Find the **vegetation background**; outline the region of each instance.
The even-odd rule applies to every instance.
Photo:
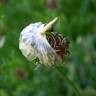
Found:
[[[96,96],[96,42],[96,0],[0,0],[0,96]],[[51,20],[58,15],[59,19],[55,27],[55,31],[59,32],[70,39],[70,53],[67,59],[62,66],[58,66],[57,70],[53,68],[45,67],[41,65],[38,69],[36,66],[37,66],[34,61],[32,62],[27,61],[23,55],[21,53],[18,47],[19,41],[19,37],[20,33],[23,28],[31,23],[39,21],[46,22],[50,21]]]

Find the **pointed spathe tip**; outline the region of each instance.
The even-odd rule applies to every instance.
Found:
[[[43,29],[41,33],[44,33],[51,28],[58,19],[58,17],[56,17],[46,25]]]

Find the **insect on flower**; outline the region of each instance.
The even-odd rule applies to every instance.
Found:
[[[67,56],[69,45],[69,41],[64,37],[62,35],[55,32],[50,32],[50,29],[52,29],[53,25],[57,20],[58,19],[57,17],[51,21],[47,24],[43,24],[42,22],[39,22],[31,24],[22,30],[21,34],[20,35],[19,43],[19,47],[22,52],[23,55],[30,61],[34,60],[34,59],[38,58],[41,64],[49,65],[50,66],[57,63],[58,62],[62,61],[62,59],[63,59],[66,54]]]

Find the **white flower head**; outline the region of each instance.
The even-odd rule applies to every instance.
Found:
[[[31,61],[37,58],[38,58],[41,64],[45,64],[46,66],[46,64],[50,66],[54,64],[58,61],[61,61],[60,57],[56,54],[56,52],[51,46],[48,41],[46,37],[46,35],[47,29],[48,31],[57,20],[57,17],[54,19],[46,25],[41,22],[34,23],[29,25],[25,28],[23,30],[20,35],[19,43],[19,47],[22,52],[22,53],[27,59]]]

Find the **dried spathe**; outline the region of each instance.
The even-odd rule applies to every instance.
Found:
[[[49,34],[50,34],[55,37],[51,37],[50,35],[47,35],[49,29],[51,29],[53,25],[57,20],[57,18],[56,18],[54,19],[46,25],[41,22],[39,22],[31,24],[25,28],[23,30],[20,35],[20,38],[19,47],[22,52],[22,53],[27,59],[31,61],[37,58],[38,58],[41,64],[49,65],[50,66],[58,62],[59,61],[61,61],[65,54],[66,55],[68,51],[68,49],[67,51],[69,43],[68,44],[66,39],[61,36],[57,35],[56,36],[52,34],[54,33],[49,32]],[[55,46],[51,45],[54,44],[55,44]],[[59,42],[59,46],[58,44]],[[61,42],[61,46],[60,44]]]

